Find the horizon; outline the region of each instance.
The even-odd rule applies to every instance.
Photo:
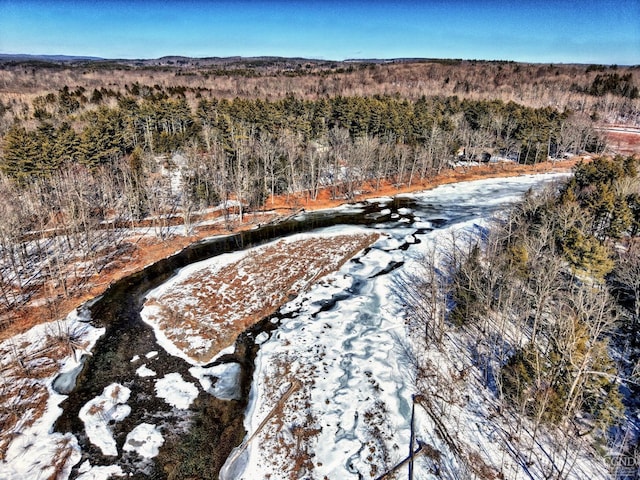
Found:
[[[191,58],[272,57],[328,61],[362,60],[447,59],[533,63],[625,65],[640,65],[640,2],[633,0],[596,2],[527,0],[516,4],[495,0],[482,2],[477,0],[421,2],[406,0],[390,2],[380,0],[312,3],[299,0],[253,0],[231,1],[177,0],[171,3],[155,0],[145,0],[131,4],[122,0],[83,1],[3,0],[0,4],[0,53],[12,55],[93,57],[108,60],[148,60],[174,56]]]
[[[548,64],[562,66],[579,65],[583,66],[596,65],[607,67],[617,67],[630,68],[639,67],[640,63],[636,64],[581,62],[573,62],[517,61],[506,59],[456,58],[432,57],[405,57],[383,58],[348,58],[339,60],[331,58],[318,58],[294,56],[289,57],[270,55],[242,56],[242,55],[192,57],[187,55],[173,54],[164,55],[159,57],[142,57],[120,58],[102,57],[67,54],[42,54],[20,53],[6,53],[0,51],[0,58],[15,57],[19,59],[29,59],[56,62],[72,61],[105,62],[133,62],[138,61],[145,62],[176,58],[182,58],[190,60],[225,60],[236,59],[243,61],[258,59],[291,60],[302,60],[312,62],[363,63],[401,63],[423,62],[427,63],[448,62],[473,62],[496,63],[508,63],[538,65],[544,65]]]

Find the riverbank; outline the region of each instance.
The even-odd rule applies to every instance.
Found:
[[[267,199],[263,208],[244,215],[242,221],[236,218],[231,221],[225,221],[217,214],[203,215],[199,223],[194,225],[191,235],[174,235],[163,240],[149,235],[136,234],[126,240],[127,248],[122,248],[105,269],[87,279],[81,291],[67,297],[61,295],[49,296],[51,289],[43,288],[42,293],[34,295],[23,307],[2,315],[8,325],[0,334],[0,341],[24,332],[35,325],[64,317],[83,303],[104,293],[111,284],[181,250],[190,244],[211,236],[240,232],[271,221],[276,221],[303,209],[307,211],[327,209],[346,203],[361,201],[371,197],[388,196],[430,189],[444,184],[496,177],[501,178],[536,173],[569,171],[578,161],[574,159],[562,161],[548,162],[531,165],[524,165],[504,163],[472,166],[462,166],[448,170],[426,181],[398,184],[383,180],[375,184],[364,184],[354,197],[349,199],[333,195],[332,189],[323,189],[313,198],[306,192],[295,195],[282,195]]]

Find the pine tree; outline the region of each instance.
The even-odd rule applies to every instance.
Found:
[[[40,148],[37,136],[34,132],[27,132],[23,127],[13,126],[7,133],[4,138],[3,155],[0,167],[4,173],[13,178],[22,184],[26,183],[32,175],[36,174]]]

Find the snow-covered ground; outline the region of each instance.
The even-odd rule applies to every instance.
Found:
[[[448,244],[453,232],[480,230],[491,215],[521,197],[526,190],[556,179],[559,175],[537,175],[447,185],[422,193],[408,195],[416,206],[399,210],[392,220],[369,227],[339,226],[312,233],[331,238],[346,234],[379,232],[383,236],[370,248],[332,274],[323,277],[301,295],[282,307],[282,324],[270,336],[263,333],[255,340],[262,346],[257,356],[253,387],[245,421],[248,434],[244,444],[233,453],[220,475],[222,479],[289,478],[295,469],[299,478],[376,478],[408,456],[413,395],[420,392],[413,374],[414,347],[406,342],[407,311],[394,290],[394,283],[403,273],[419,267],[420,257],[431,248]],[[462,340],[446,336],[443,349],[421,352],[436,383],[450,387],[430,392],[430,399],[415,402],[416,439],[430,448],[416,460],[415,478],[458,478],[474,463],[493,472],[502,471],[505,478],[543,478],[546,473],[537,467],[527,468],[527,461],[511,450],[517,440],[509,438],[508,418],[499,413],[492,393],[483,388]],[[153,382],[157,394],[176,410],[187,409],[202,391],[224,399],[238,398],[238,364],[203,367],[156,331],[159,347],[190,362],[189,375],[163,372],[157,376],[154,363],[157,351],[141,351],[131,359],[137,370],[119,386],[112,385],[82,408],[88,436],[106,455],[114,455],[110,426],[127,414],[128,390],[137,381]],[[41,380],[49,395],[45,415],[19,433],[9,446],[0,467],[0,478],[22,479],[49,478],[63,443],[68,453],[58,478],[67,478],[71,467],[81,460],[76,438],[51,431],[60,410],[58,404],[66,397],[51,390],[54,374]],[[147,459],[155,457],[164,441],[162,426],[143,421],[128,432],[124,446],[114,454],[133,453]],[[577,445],[568,460],[575,463],[572,478],[603,478],[597,461],[589,462]],[[95,465],[93,461],[79,465],[79,479],[105,479],[124,474],[120,465]],[[13,338],[13,345],[2,345],[6,352],[3,366],[10,364],[13,349],[24,342],[36,345],[46,330],[32,330],[25,339]],[[102,332],[88,329],[82,336],[87,352]],[[63,371],[77,369],[81,355],[69,356],[62,363]],[[214,260],[224,263],[252,252],[243,252]],[[198,271],[196,266],[181,270],[181,280]],[[386,207],[392,199],[381,198],[368,201]],[[155,292],[164,292],[176,283],[175,278]],[[340,210],[364,211],[365,203]],[[546,448],[543,435],[541,448],[546,454],[561,455]],[[80,321],[77,314],[69,318],[70,326]],[[450,438],[442,438],[441,426],[445,426]],[[465,451],[465,462],[454,449]]]
[[[126,451],[134,451],[144,458],[152,458],[158,455],[159,449],[164,444],[164,439],[161,433],[155,425],[143,423],[133,429],[127,436],[123,449]]]
[[[46,479],[58,472],[58,478],[67,478],[72,466],[80,460],[79,445],[74,435],[54,432],[52,427],[62,411],[59,405],[67,397],[56,392],[53,388],[54,379],[60,374],[74,372],[81,364],[82,355],[90,352],[98,338],[104,333],[104,329],[94,328],[88,322],[88,311],[83,308],[70,313],[64,320],[37,325],[28,331],[0,343],[0,355],[2,394],[7,395],[2,411],[2,439],[8,441],[0,466],[0,478],[16,480]],[[28,396],[11,395],[14,387]],[[37,373],[42,367],[42,375]]]
[[[198,395],[198,389],[193,383],[185,381],[179,373],[171,373],[166,375],[161,379],[157,380],[155,384],[156,395],[161,398],[174,407],[183,410],[188,408]]]
[[[119,384],[112,384],[104,388],[102,394],[85,404],[80,411],[79,415],[85,426],[85,431],[91,442],[102,450],[103,455],[108,456],[117,456],[118,452],[115,439],[113,438],[110,427],[114,423],[124,420],[131,413],[131,407],[126,404],[131,392],[130,389]]]

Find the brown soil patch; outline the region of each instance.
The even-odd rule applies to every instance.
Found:
[[[256,248],[238,261],[216,268],[205,268],[174,285],[161,297],[147,301],[147,305],[157,307],[149,319],[160,327],[173,344],[190,357],[201,362],[210,362],[219,351],[233,343],[238,335],[252,325],[274,312],[285,302],[308,289],[313,282],[338,268],[354,255],[380,238],[377,234],[305,238],[295,241],[281,240],[273,244]]]
[[[616,153],[625,156],[627,155],[640,154],[640,129],[639,131],[619,132],[605,131],[608,146]]]

